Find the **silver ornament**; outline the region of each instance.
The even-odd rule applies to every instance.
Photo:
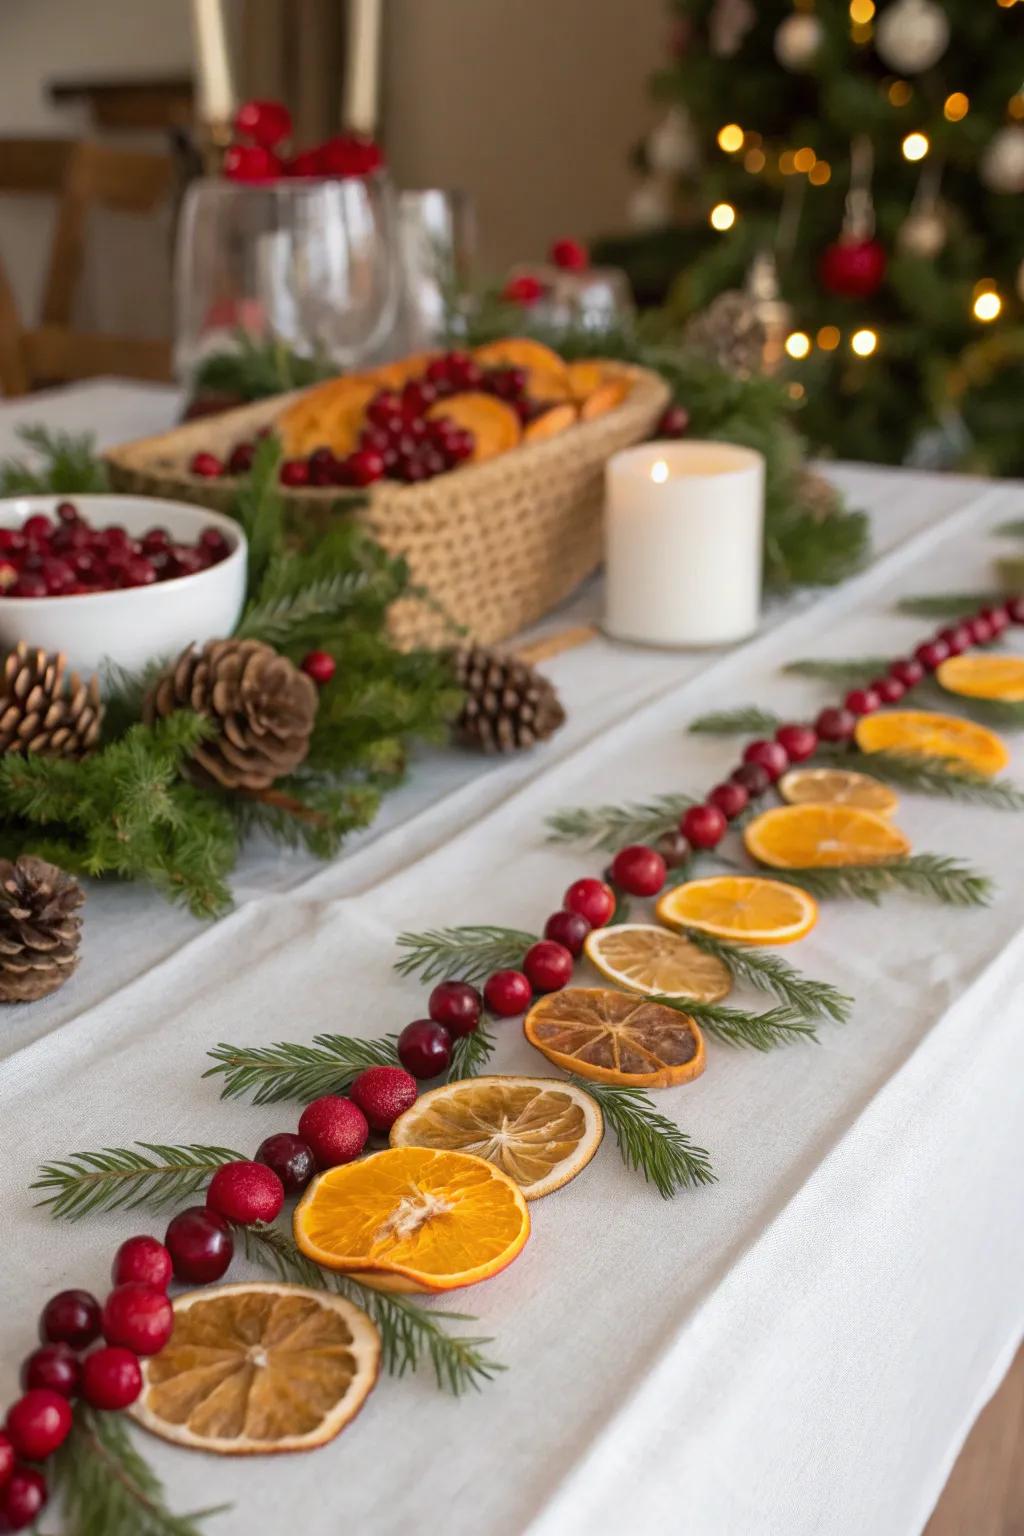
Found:
[[[712,53],[717,57],[733,57],[739,50],[746,34],[756,21],[756,14],[750,0],[715,0],[708,22],[709,42]]]
[[[778,60],[787,70],[802,71],[812,67],[823,40],[823,31],[821,22],[815,15],[807,13],[793,13],[780,24],[775,33],[774,50]]]
[[[947,15],[934,0],[895,0],[880,16],[876,24],[875,43],[877,54],[888,67],[903,74],[915,75],[930,68],[942,57],[948,47],[950,31]]]
[[[900,250],[909,255],[922,259],[930,259],[938,255],[945,246],[947,235],[946,223],[937,207],[909,213],[898,232],[898,243]]]
[[[1015,124],[1001,128],[988,143],[981,157],[979,169],[982,180],[991,191],[1002,194],[1016,194],[1024,191],[1024,126]]]
[[[672,196],[670,186],[663,178],[649,177],[638,184],[630,195],[627,207],[627,216],[631,225],[641,231],[650,231],[665,227],[672,222]]]
[[[678,175],[694,168],[697,161],[697,141],[690,118],[682,107],[672,107],[646,138],[645,148],[647,163],[652,171],[669,175]]]

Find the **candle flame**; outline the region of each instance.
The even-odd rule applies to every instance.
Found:
[[[652,465],[650,472],[650,477],[654,483],[664,483],[669,478],[669,468],[667,463],[664,459],[660,459]]]

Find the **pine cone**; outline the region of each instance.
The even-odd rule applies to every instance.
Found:
[[[295,769],[306,757],[318,702],[316,687],[310,678],[268,645],[256,640],[226,640],[210,641],[199,651],[190,645],[158,681],[144,702],[143,715],[147,724],[184,708],[216,721],[220,733],[199,745],[192,756],[192,770],[197,779],[229,789],[261,790]]]
[[[454,727],[457,738],[465,745],[491,753],[507,753],[531,747],[550,736],[564,723],[565,713],[553,685],[532,667],[517,658],[484,647],[468,645],[453,651],[453,668],[458,685],[466,691],[467,697]]]
[[[0,858],[0,1003],[30,1002],[43,998],[61,987],[77,967],[81,922],[77,912],[84,899],[79,882],[56,866],[33,856],[23,855],[14,862]]]
[[[84,685],[75,672],[65,682],[66,658],[61,652],[51,656],[42,650],[32,650],[22,641],[6,657],[0,682],[0,754],[11,752],[83,758],[96,747],[104,714],[96,676]]]
[[[755,303],[744,290],[726,290],[718,295],[707,307],[689,320],[684,328],[682,338],[685,346],[707,358],[738,378],[747,378],[762,371],[767,333]]]

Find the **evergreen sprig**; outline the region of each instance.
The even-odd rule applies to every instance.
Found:
[[[764,1052],[802,1040],[818,1041],[816,1027],[810,1020],[798,1017],[785,1007],[778,1007],[759,1013],[718,1004],[696,1003],[686,999],[667,996],[654,996],[652,1000],[671,1007],[694,1018],[704,1032],[731,1046],[747,1047]]]
[[[276,1227],[259,1223],[236,1229],[242,1239],[246,1256],[284,1279],[316,1288],[334,1290],[365,1310],[381,1333],[383,1363],[388,1372],[399,1377],[429,1362],[439,1387],[457,1396],[469,1388],[477,1389],[505,1368],[483,1353],[491,1338],[448,1333],[445,1323],[473,1323],[475,1318],[459,1313],[434,1314],[407,1296],[382,1293],[348,1276],[325,1270],[304,1255],[288,1235]]]
[[[835,1022],[846,1022],[854,1000],[830,984],[807,977],[776,953],[756,946],[733,943],[699,929],[687,927],[684,934],[695,946],[719,959],[729,971],[734,980],[774,996],[783,1007],[780,1012],[802,1020],[829,1019]]]
[[[479,1076],[490,1064],[490,1059],[496,1047],[496,1039],[482,1020],[475,1030],[468,1034],[456,1038],[453,1045],[447,1078],[449,1082]]]
[[[278,1042],[267,1047],[241,1046],[221,1043],[207,1053],[217,1063],[204,1073],[204,1077],[221,1076],[224,1080],[221,1086],[221,1099],[250,1096],[256,1105],[292,1100],[305,1103],[326,1095],[345,1093],[357,1075],[371,1065],[396,1065],[395,1039],[392,1035],[379,1040],[320,1033],[309,1046],[294,1042]]]
[[[649,843],[676,829],[681,816],[687,807],[695,803],[693,797],[677,793],[657,796],[648,802],[573,808],[558,812],[547,819],[548,841],[554,843],[577,843],[586,848],[613,851],[633,843]]]
[[[783,874],[787,882],[794,883],[821,899],[848,897],[867,901],[877,905],[888,892],[899,890],[930,897],[943,904],[970,907],[989,905],[992,894],[992,880],[961,861],[947,856],[923,853],[879,864],[842,866],[816,869],[786,869]]]
[[[395,943],[406,952],[394,964],[400,975],[418,975],[424,983],[440,978],[457,978],[472,984],[482,981],[495,970],[519,967],[527,949],[537,941],[536,935],[523,931],[491,925],[462,925],[418,933],[402,932]]]
[[[997,809],[1016,810],[1024,808],[1024,790],[1007,780],[995,779],[972,770],[952,759],[929,755],[878,751],[858,756],[855,760],[859,771],[909,791]]]
[[[216,1168],[225,1163],[242,1159],[243,1154],[221,1146],[202,1144],[171,1145],[136,1142],[134,1146],[76,1153],[66,1159],[42,1165],[31,1188],[47,1194],[38,1204],[49,1209],[52,1217],[74,1220],[96,1212],[144,1207],[153,1212],[193,1195],[205,1187]]]
[[[784,673],[821,680],[844,686],[856,686],[876,677],[886,675],[891,658],[877,655],[849,658],[804,658],[788,663],[783,669]]]
[[[162,1483],[132,1442],[124,1414],[97,1412],[83,1404],[77,1404],[70,1434],[48,1466],[54,1490],[62,1496],[64,1536],[200,1536],[198,1523],[231,1507],[223,1505],[180,1516],[168,1510]]]
[[[641,1172],[647,1181],[654,1184],[663,1198],[671,1198],[681,1189],[716,1182],[709,1154],[697,1145],[669,1118],[655,1109],[648,1094],[641,1089],[601,1084],[570,1074],[570,1080],[598,1102],[607,1123],[614,1133],[620,1153],[628,1169]]]
[[[783,723],[780,716],[756,706],[744,706],[732,710],[714,711],[699,717],[689,725],[690,733],[725,735],[740,734],[761,734],[773,732]]]
[[[1007,594],[997,591],[988,591],[958,592],[954,591],[903,597],[897,603],[896,608],[899,613],[917,617],[958,619],[975,612],[982,607],[1000,604]]]
[[[53,430],[42,425],[27,425],[17,429],[17,436],[34,457],[35,463],[14,459],[0,465],[0,495],[5,497],[34,494],[82,494],[103,492],[109,489],[105,467],[95,453],[95,442],[92,434],[76,434]]]
[[[997,535],[1008,537],[1020,538],[1024,538],[1024,519],[1012,519],[996,527],[994,531]]]

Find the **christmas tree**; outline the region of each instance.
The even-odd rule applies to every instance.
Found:
[[[637,152],[638,179],[632,209],[635,238],[605,242],[601,255],[626,267],[642,300],[665,302],[671,325],[703,312],[721,292],[750,286],[750,273],[774,262],[782,300],[779,368],[801,410],[801,426],[818,450],[843,457],[1024,474],[1024,247],[1020,195],[1024,190],[1024,0],[703,0],[675,0],[669,63],[653,83],[665,115]]]

